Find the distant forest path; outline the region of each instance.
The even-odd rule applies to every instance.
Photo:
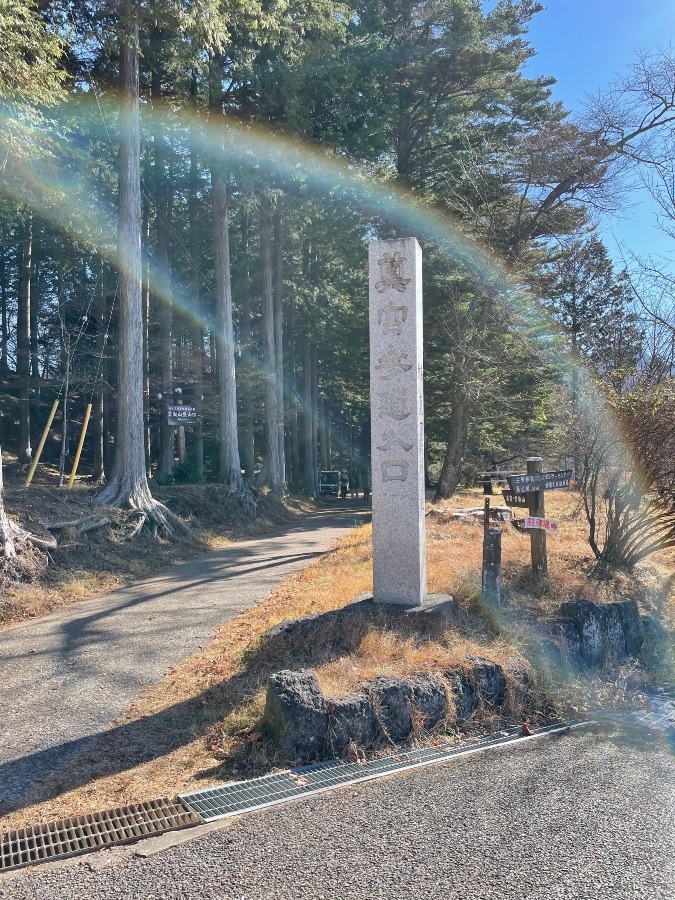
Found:
[[[212,638],[218,627],[268,596],[286,576],[302,569],[328,549],[344,530],[364,521],[367,510],[362,506],[324,509],[262,537],[244,541],[173,566],[157,577],[0,632],[0,815],[17,809],[35,781],[48,775],[121,714],[143,688],[160,680],[167,670],[191,655]]]

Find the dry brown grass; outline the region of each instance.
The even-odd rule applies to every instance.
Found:
[[[314,666],[327,696],[343,696],[362,680],[385,674],[443,671],[462,662],[467,654],[479,655],[513,667],[523,666],[538,653],[531,641],[530,621],[539,620],[565,598],[580,597],[595,599],[634,596],[647,608],[653,599],[645,585],[658,585],[670,610],[673,598],[661,582],[672,560],[665,556],[631,580],[624,576],[600,583],[588,579],[593,566],[575,496],[561,492],[547,497],[547,513],[561,520],[561,533],[549,541],[549,579],[537,583],[529,573],[529,537],[506,527],[503,542],[504,584],[512,599],[511,611],[498,621],[482,606],[479,595],[482,525],[471,522],[449,522],[437,517],[427,520],[429,591],[455,595],[457,610],[452,629],[433,639],[378,612],[378,618],[355,614],[347,626],[321,622],[308,638],[265,638],[266,631],[284,620],[340,609],[371,586],[370,526],[352,530],[338,545],[303,572],[289,578],[265,601],[226,624],[210,645],[166,675],[163,681],[144,692],[116,724],[35,791],[32,805],[0,820],[0,830],[198,788],[217,780],[260,773],[281,762],[260,729],[266,679],[270,672],[289,667]],[[482,504],[482,497],[474,492],[449,500],[444,509]]]

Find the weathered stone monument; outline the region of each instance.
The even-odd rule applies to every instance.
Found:
[[[369,248],[370,362],[373,537],[374,602],[421,606],[426,598],[426,560],[424,494],[424,453],[422,323],[422,250],[414,237],[370,243]]]

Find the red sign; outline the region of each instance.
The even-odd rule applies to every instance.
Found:
[[[557,533],[559,530],[559,524],[557,520],[548,518],[532,516],[525,516],[525,529],[538,529],[545,530],[551,533]]]

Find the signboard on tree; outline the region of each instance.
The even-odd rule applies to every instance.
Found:
[[[524,474],[512,476],[508,476],[509,487],[514,494],[525,494],[529,492],[549,490],[560,488],[568,487],[572,472],[571,470]]]
[[[182,426],[194,424],[197,420],[197,411],[195,406],[183,405],[167,405],[167,422],[169,426]]]
[[[524,527],[527,529],[537,529],[546,531],[550,533],[557,533],[560,527],[558,521],[554,519],[535,516],[525,516]]]

